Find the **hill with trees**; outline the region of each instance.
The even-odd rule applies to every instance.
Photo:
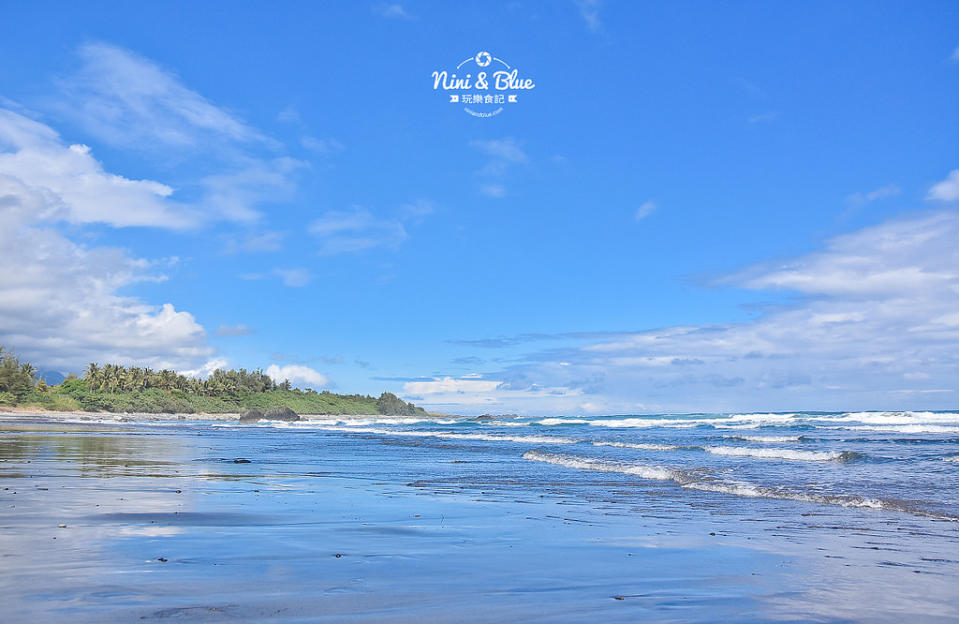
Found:
[[[278,383],[260,370],[215,370],[206,380],[185,376],[172,371],[130,366],[89,364],[81,377],[71,375],[58,385],[49,385],[37,376],[36,368],[28,363],[21,363],[15,354],[0,347],[0,406],[15,406],[60,411],[171,413],[234,413],[249,409],[265,410],[276,407],[287,407],[300,414],[344,415],[357,414],[375,414],[405,416],[426,415],[426,411],[385,391],[379,398],[356,394],[348,395],[294,388],[288,380]]]

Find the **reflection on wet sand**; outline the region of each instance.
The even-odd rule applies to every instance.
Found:
[[[83,622],[159,620],[434,621],[585,621],[848,620],[895,621],[916,613],[946,620],[959,615],[951,589],[959,578],[955,563],[942,562],[941,552],[958,547],[956,528],[910,517],[882,527],[865,512],[838,508],[804,519],[779,506],[757,517],[715,498],[682,504],[663,484],[610,482],[605,474],[586,480],[546,479],[519,456],[490,447],[396,445],[342,433],[270,429],[214,429],[205,424],[153,427],[133,425],[86,427],[0,424],[0,600],[6,621]],[[902,581],[923,576],[922,594]]]

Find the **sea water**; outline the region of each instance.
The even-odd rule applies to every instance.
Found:
[[[959,608],[959,413],[897,412],[646,415],[475,419],[311,417],[302,422],[247,425],[198,419],[117,422],[114,416],[12,415],[0,418],[0,595],[6,621],[214,620],[249,621],[717,621],[957,621]]]

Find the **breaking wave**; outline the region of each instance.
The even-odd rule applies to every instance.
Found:
[[[724,438],[729,439],[735,439],[755,443],[773,444],[784,443],[800,442],[803,440],[803,436],[795,435],[797,436],[764,436],[758,435],[754,436],[740,435],[725,435]]]
[[[435,438],[463,440],[501,441],[536,444],[578,444],[580,440],[565,437],[555,436],[521,435],[514,436],[508,435],[422,431],[407,431],[365,427],[324,426],[320,429],[331,431],[341,431],[355,433],[367,433],[392,436]]]
[[[956,522],[959,518],[932,513],[915,507],[904,501],[887,500],[851,495],[829,495],[793,491],[778,487],[766,487],[738,481],[731,481],[699,476],[691,472],[677,470],[662,466],[627,463],[565,454],[557,454],[538,451],[527,451],[522,457],[527,460],[584,470],[631,475],[647,480],[670,481],[685,489],[705,491],[750,498],[767,498],[879,510],[895,511]]]
[[[644,450],[663,451],[669,451],[680,450],[683,448],[679,446],[651,443],[635,443],[613,442],[595,441],[591,444],[595,446],[603,446]]]
[[[862,456],[857,453],[846,451],[816,451],[768,448],[731,447],[725,446],[707,446],[702,449],[713,454],[734,457],[747,457],[767,459],[780,459],[802,461],[850,461],[858,458]]]

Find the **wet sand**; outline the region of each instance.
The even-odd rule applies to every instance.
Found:
[[[373,622],[898,621],[956,621],[959,617],[959,540],[954,523],[922,523],[911,528],[928,533],[916,540],[908,524],[868,521],[846,509],[826,510],[814,517],[747,517],[729,513],[720,505],[681,505],[653,490],[592,499],[556,480],[516,486],[507,478],[491,479],[497,459],[468,445],[424,449],[408,443],[386,444],[346,434],[212,427],[205,423],[133,424],[51,424],[25,417],[0,421],[0,597],[4,622],[203,621]]]

